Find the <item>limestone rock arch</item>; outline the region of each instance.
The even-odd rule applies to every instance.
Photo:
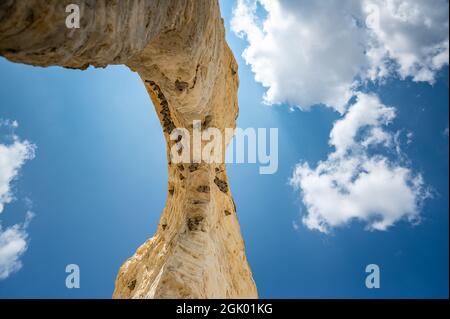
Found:
[[[169,133],[176,127],[186,128],[192,133],[192,120],[201,120],[204,127],[217,127],[223,132],[225,128],[234,128],[238,112],[237,95],[238,82],[237,65],[225,39],[223,22],[217,0],[55,0],[51,1],[31,0],[24,1],[2,0],[0,4],[0,54],[11,61],[39,66],[62,66],[67,68],[84,69],[90,66],[104,67],[110,64],[124,64],[139,74],[149,94],[161,123],[167,144],[168,160],[168,197],[156,234],[142,245],[120,268],[115,285],[114,298],[257,298],[257,292],[246,258],[233,199],[229,189],[225,165],[204,163],[176,164],[170,162],[169,149],[174,142],[170,140]],[[67,4],[79,4],[81,18],[79,29],[68,29],[65,25]]]

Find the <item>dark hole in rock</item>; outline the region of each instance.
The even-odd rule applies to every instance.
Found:
[[[132,280],[129,284],[128,282],[128,287],[130,290],[134,290],[134,289],[136,285],[136,279]]]
[[[169,134],[171,134],[171,132],[175,129],[175,125],[171,122],[166,125],[164,125],[164,131]],[[179,155],[181,155],[181,151],[179,149]]]
[[[160,104],[164,111],[168,111],[168,104],[167,100],[164,100],[160,102]]]
[[[201,185],[197,187],[197,191],[200,192],[205,193],[209,193],[210,191],[210,186],[206,185]]]
[[[211,115],[207,115],[202,123],[202,127],[204,128],[208,128],[212,120],[212,116]]]
[[[228,186],[227,182],[221,180],[217,177],[215,177],[214,182],[222,192],[227,193],[228,191]]]
[[[197,81],[197,77],[200,65],[198,63],[197,65],[195,75],[193,80],[193,84],[192,84],[191,88],[192,90],[195,86]]]
[[[225,215],[227,216],[231,215],[231,212],[228,210],[224,210]]]
[[[179,81],[178,78],[175,82],[175,86],[177,90],[181,91],[185,90],[188,86],[188,83],[183,81]]]
[[[11,48],[7,48],[6,47],[5,52],[12,53],[17,53],[17,50]]]
[[[187,224],[188,228],[190,231],[194,231],[200,229],[204,218],[202,216],[198,216],[196,217],[188,218]]]
[[[199,165],[198,163],[193,163],[189,165],[189,171],[192,172],[196,171],[198,169]]]

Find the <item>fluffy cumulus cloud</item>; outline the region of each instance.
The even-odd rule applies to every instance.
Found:
[[[7,278],[11,274],[19,270],[23,266],[20,258],[27,249],[28,245],[28,234],[26,230],[30,221],[34,214],[28,211],[24,223],[16,224],[5,229],[3,229],[0,223],[0,280]]]
[[[26,161],[34,157],[34,146],[26,140],[24,141],[19,140],[15,135],[11,145],[0,144],[0,213],[2,213],[4,209],[4,205],[11,202],[13,198],[11,190],[11,182],[17,175],[19,170]]]
[[[330,135],[329,143],[332,150],[326,158],[313,167],[304,162],[297,164],[290,183],[300,190],[306,212],[302,221],[308,228],[326,232],[355,220],[365,223],[368,229],[385,230],[400,220],[419,221],[421,204],[428,194],[421,175],[413,172],[406,156],[401,150],[400,137],[402,133],[389,131],[389,125],[395,118],[397,109],[384,105],[376,95],[361,93],[362,88],[371,83],[385,84],[388,78],[408,79],[418,82],[434,83],[439,70],[448,65],[449,53],[449,5],[447,0],[329,0],[313,1],[291,0],[237,0],[230,26],[234,33],[247,40],[248,44],[243,53],[243,58],[250,66],[257,82],[261,83],[266,89],[263,99],[267,105],[285,103],[304,110],[319,104],[328,106],[339,112],[342,117],[335,123]],[[413,136],[412,132],[406,132],[406,143],[411,143]]]
[[[396,63],[391,69],[396,71],[401,78],[411,77],[415,81],[434,83],[437,70],[448,64],[449,56],[449,21],[448,0],[364,0],[363,6],[369,33],[373,42],[372,46],[367,52],[372,65],[369,76],[373,79],[386,76],[390,59]]]
[[[398,152],[399,145],[394,133],[387,132],[386,128],[395,117],[395,108],[383,105],[375,95],[358,93],[355,102],[340,120],[336,121],[330,134],[330,144],[334,149],[325,160],[318,163],[317,167],[311,168],[307,162],[298,164],[291,179],[291,184],[302,192],[302,199],[307,211],[302,220],[308,228],[328,232],[334,227],[341,226],[355,220],[366,223],[368,229],[385,230],[401,219],[417,223],[420,218],[420,206],[424,199],[429,196],[420,174],[414,174],[408,166],[396,161],[390,160],[388,155],[379,149]]]
[[[18,125],[16,121],[0,120],[0,128],[11,132],[1,137],[8,141],[0,144],[0,214],[3,213],[6,204],[10,203],[14,198],[11,187],[13,182],[17,177],[19,171],[26,161],[32,159],[34,155],[35,146],[26,140],[21,140],[13,131]],[[17,224],[4,228],[0,222],[0,280],[6,278],[12,273],[19,270],[22,265],[20,258],[23,253],[27,250],[28,240],[27,227],[34,213],[28,211],[24,223]]]
[[[279,0],[238,0],[231,24],[232,30],[238,35],[247,39],[248,45],[243,54],[244,59],[251,67],[257,81],[267,88],[263,101],[269,104],[287,103],[305,109],[317,104],[324,104],[330,106],[343,113],[350,97],[354,95],[355,88],[366,81],[382,80],[389,76],[410,77],[415,81],[435,82],[436,71],[448,64],[449,53],[448,16],[448,0],[337,0],[315,1]]]

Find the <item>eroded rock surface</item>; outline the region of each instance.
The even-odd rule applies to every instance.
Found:
[[[225,128],[234,128],[238,111],[237,98],[238,79],[236,62],[225,41],[224,29],[217,0],[78,1],[2,0],[0,4],[0,54],[12,61],[40,66],[56,65],[83,70],[89,66],[103,67],[109,64],[125,64],[142,78],[160,120],[167,143],[169,181],[167,201],[156,234],[142,245],[119,269],[113,298],[257,298],[257,292],[247,260],[224,164],[192,163],[172,163],[169,150],[175,141],[170,141],[169,134],[178,126],[193,131],[193,120],[201,121],[202,129],[213,127],[220,129],[223,135]],[[66,15],[65,6],[71,3],[80,4],[81,24],[80,29],[66,29],[65,24]]]

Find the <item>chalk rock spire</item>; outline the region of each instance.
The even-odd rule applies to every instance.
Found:
[[[228,182],[223,151],[221,163],[198,162],[191,157],[189,162],[173,163],[170,149],[178,140],[171,140],[170,135],[177,128],[183,128],[191,134],[195,129],[194,121],[201,123],[201,131],[216,127],[226,139],[222,141],[224,148],[231,138],[225,134],[225,128],[234,128],[238,112],[237,95],[238,83],[237,64],[225,40],[224,28],[217,0],[177,0],[113,1],[89,0],[77,1],[80,10],[80,28],[68,29],[65,24],[68,13],[64,9],[73,1],[5,0],[0,3],[0,54],[11,61],[39,66],[60,66],[82,70],[90,66],[104,67],[110,64],[124,64],[139,74],[149,94],[161,123],[167,146],[168,170],[168,196],[156,234],[148,240],[123,264],[118,273],[113,298],[257,298],[256,287],[246,258],[235,207]]]

